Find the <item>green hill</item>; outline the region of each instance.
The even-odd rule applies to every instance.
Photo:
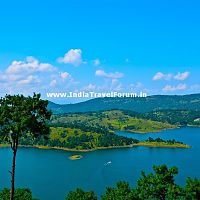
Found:
[[[32,141],[31,138],[23,138],[20,142],[21,145],[27,145],[36,146],[44,148],[65,148],[73,150],[87,150],[103,148],[112,148],[128,146],[137,145],[145,146],[150,145],[158,146],[177,147],[181,147],[185,148],[188,147],[179,142],[175,141],[162,141],[158,137],[159,141],[143,141],[142,143],[135,139],[119,136],[114,133],[115,130],[121,130],[133,132],[138,132],[142,133],[151,132],[155,132],[160,131],[164,129],[171,128],[176,128],[178,125],[172,125],[168,123],[165,123],[143,118],[143,114],[136,113],[132,111],[112,110],[108,111],[104,111],[81,113],[69,113],[61,115],[53,115],[50,123],[51,129],[49,140],[45,140],[44,138],[38,138]]]
[[[68,104],[62,105],[56,104],[52,102],[49,102],[48,108],[52,110],[54,112],[52,113],[61,114],[66,113],[83,112],[94,111],[107,110],[116,109],[129,110],[141,113],[160,110],[193,110],[200,111],[200,94],[191,94],[189,95],[159,95],[149,96],[145,98],[138,97],[132,98],[98,98],[89,100],[84,102],[73,104]]]
[[[162,122],[176,125],[181,126],[188,126],[192,125],[196,126],[200,126],[200,111],[192,110],[160,110],[156,111],[153,111],[142,114],[142,118],[149,119]]]
[[[60,115],[54,115],[52,118],[51,122],[51,126],[58,127],[65,127],[76,128],[80,129],[84,131],[90,131],[97,132],[101,133],[112,132],[116,130],[124,130],[132,132],[139,132],[143,133],[150,132],[156,132],[169,128],[175,128],[176,126],[168,123],[153,121],[150,119],[145,119],[142,114],[135,113],[127,111],[117,110],[112,110],[108,111],[89,112],[85,113],[71,113]]]

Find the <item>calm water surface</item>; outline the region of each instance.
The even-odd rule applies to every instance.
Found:
[[[63,200],[69,190],[73,190],[78,187],[80,187],[86,190],[93,190],[100,196],[105,190],[105,186],[114,186],[117,181],[122,180],[129,181],[132,186],[140,176],[141,169],[150,172],[153,164],[166,164],[169,166],[177,166],[179,169],[179,174],[176,179],[177,183],[184,184],[187,176],[200,178],[200,128],[182,128],[180,129],[167,130],[159,133],[137,134],[122,132],[117,132],[117,134],[142,140],[150,137],[155,138],[159,137],[165,139],[175,139],[191,145],[191,149],[156,148],[144,147],[140,147],[120,149],[101,150],[87,153],[81,153],[84,158],[79,160],[72,161],[67,158],[74,153],[56,150],[45,150],[30,148],[20,148],[17,156],[16,187],[29,187],[33,192],[34,196],[42,200]],[[0,148],[0,188],[10,187],[9,174],[8,170],[11,168],[11,151],[7,148]],[[105,164],[110,161],[111,161],[111,164]]]

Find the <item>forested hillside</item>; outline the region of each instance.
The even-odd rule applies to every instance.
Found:
[[[166,110],[170,109],[177,110],[193,110],[200,111],[200,94],[193,94],[189,95],[161,95],[149,96],[145,98],[138,97],[134,98],[98,98],[89,100],[84,102],[73,104],[60,105],[52,102],[49,102],[48,108],[52,110],[54,114],[55,113],[60,114],[72,112],[79,112],[98,111],[103,110],[118,109],[135,111],[141,113],[159,110]]]
[[[161,111],[156,111],[148,112],[143,114],[143,118],[150,119],[156,121],[173,124],[181,126],[186,126],[193,125],[200,126],[200,111],[188,110],[159,110]]]
[[[177,126],[166,123],[155,121],[150,120],[152,119],[145,119],[145,117],[141,114],[130,111],[115,110],[111,110],[109,111],[88,112],[86,113],[71,113],[60,115],[54,115],[51,120],[51,126],[58,127],[63,127],[78,128],[85,131],[92,131],[102,133],[112,132],[116,130],[124,130],[134,132],[139,132],[143,133],[150,132],[156,132],[169,128],[174,128]]]
[[[144,141],[142,142],[135,139],[123,137],[115,134],[114,131],[117,130],[122,130],[132,132],[141,132],[139,133],[155,132],[170,128],[175,128],[179,125],[160,122],[147,119],[153,116],[156,120],[157,119],[155,115],[150,115],[150,113],[144,114],[137,113],[132,111],[114,110],[104,111],[81,113],[69,113],[61,115],[53,115],[50,122],[51,132],[48,140],[42,137],[32,140],[29,138],[23,138],[20,142],[21,145],[39,145],[45,147],[58,147],[70,149],[81,150],[88,150],[101,148],[114,147],[119,147],[132,145],[136,144],[144,146],[152,145],[153,146],[161,146],[182,147],[187,148],[187,146],[179,142],[174,140],[164,141],[159,138],[154,141]]]

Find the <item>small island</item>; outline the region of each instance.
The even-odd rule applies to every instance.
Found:
[[[68,158],[71,160],[78,160],[84,157],[81,155],[73,155]]]

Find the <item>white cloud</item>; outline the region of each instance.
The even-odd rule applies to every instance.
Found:
[[[70,77],[70,74],[67,72],[62,72],[61,71],[60,76],[62,79],[66,79]]]
[[[33,57],[26,57],[25,61],[13,61],[9,67],[7,68],[6,73],[9,74],[14,74],[27,72],[29,73],[38,72],[53,71],[55,69],[51,64],[47,63],[41,63],[36,59]]]
[[[187,71],[182,73],[178,72],[178,74],[174,76],[174,79],[177,80],[182,80],[180,81],[187,79],[189,75],[189,72]]]
[[[36,59],[32,57],[28,57],[23,61],[13,61],[4,71],[0,72],[0,83],[1,93],[18,94],[16,93],[31,94],[34,92],[44,93],[44,91],[48,91],[50,89],[66,90],[70,88],[71,89],[78,87],[79,82],[73,79],[73,78],[69,73],[65,71],[61,72],[55,67],[50,64],[40,62]]]
[[[107,79],[109,80],[105,80],[105,82],[103,84],[96,86],[96,90],[100,92],[104,92],[117,91],[121,91],[123,88],[123,86],[121,82],[117,79]]]
[[[78,66],[84,63],[82,59],[82,53],[81,49],[72,49],[70,50],[66,53],[65,53],[64,57],[62,57],[58,58],[58,62],[62,63],[71,64],[75,66]]]
[[[56,72],[56,68],[51,65],[52,64],[39,62],[40,61],[33,57],[25,57],[27,58],[23,61],[18,61],[14,60],[3,72],[0,72],[0,81],[2,82],[2,86],[1,89],[5,91],[7,93],[24,93],[32,91],[39,91],[40,93],[41,88],[48,87],[47,83],[49,78],[49,75]],[[42,83],[39,86],[38,83]]]
[[[123,77],[124,75],[124,74],[119,72],[111,73],[107,73],[103,70],[97,70],[95,73],[96,76],[105,77],[105,78],[118,79]]]
[[[0,72],[0,82],[6,82],[10,81],[11,82],[19,80],[23,77],[23,74],[11,74],[4,72]]]
[[[189,75],[189,72],[187,71],[182,73],[178,72],[176,75],[170,74],[165,74],[161,72],[158,72],[154,75],[153,80],[171,80],[172,78],[176,80],[182,80],[180,81],[187,79]]]
[[[163,89],[164,92],[171,92],[179,90],[186,90],[187,88],[186,84],[179,84],[176,86],[166,85]]]
[[[93,65],[95,66],[99,66],[101,63],[99,59],[95,59],[94,61],[93,59]]]
[[[158,72],[154,75],[153,80],[157,81],[155,80],[170,80],[172,78],[172,74],[165,74],[161,72]]]
[[[19,81],[18,82],[19,85],[25,85],[38,82],[40,81],[38,80],[37,76],[30,75],[25,79],[23,79]]]

